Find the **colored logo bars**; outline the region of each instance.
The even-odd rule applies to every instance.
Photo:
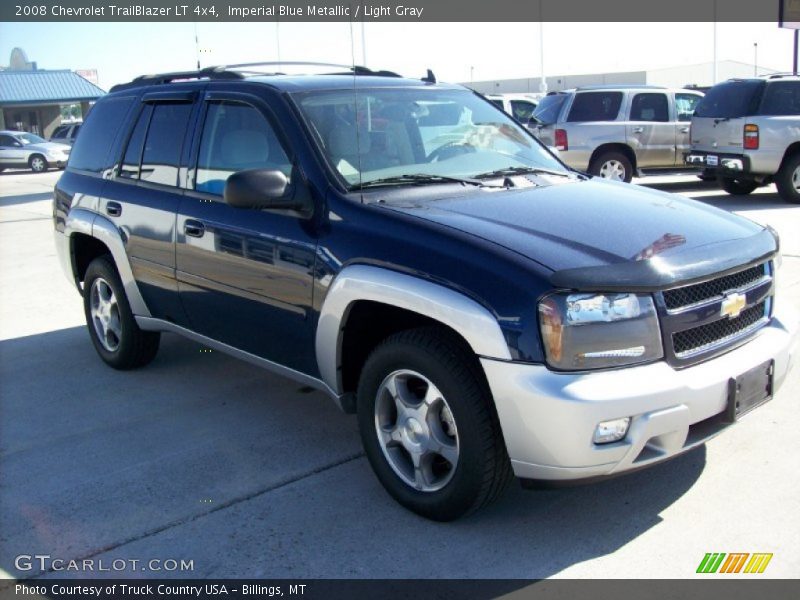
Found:
[[[773,556],[773,553],[706,553],[696,570],[697,573],[747,573],[758,574],[763,573]]]

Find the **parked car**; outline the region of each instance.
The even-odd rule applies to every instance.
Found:
[[[663,192],[591,178],[568,169],[515,120],[464,87],[359,71],[345,75],[252,75],[252,64],[246,74],[232,67],[142,77],[112,89],[90,112],[54,194],[54,226],[61,265],[82,296],[89,335],[100,358],[115,369],[141,368],[156,357],[161,332],[177,333],[325,392],[345,411],[356,414],[367,458],[383,486],[402,505],[433,520],[455,519],[494,501],[515,476],[527,484],[592,481],[652,465],[697,447],[770,398],[783,382],[798,348],[798,323],[787,302],[775,301],[774,274],[780,263],[778,238],[772,230],[727,212]]]
[[[702,97],[701,92],[679,89],[670,89],[651,86],[589,86],[561,92],[554,92],[542,99],[533,114],[533,131],[546,145],[556,147],[562,160],[571,167],[607,179],[629,182],[637,171],[657,170],[673,170],[685,167],[684,155],[689,148],[690,121],[695,107]]]
[[[53,132],[50,138],[50,141],[66,144],[72,147],[82,124],[81,122],[75,123],[63,124],[57,127]]]
[[[503,94],[489,94],[485,97],[498,107],[519,121],[526,124],[528,123],[538,103],[540,95],[519,93],[507,93]]]
[[[63,168],[66,164],[70,151],[70,147],[64,144],[49,142],[34,134],[17,131],[0,131],[0,171],[10,168],[29,168],[35,172],[43,172],[52,166]]]
[[[800,76],[776,74],[760,78],[744,79],[732,79],[712,87],[698,106],[692,121],[691,151],[686,158],[688,164],[703,167],[717,175],[723,189],[730,194],[748,194],[760,186],[775,182],[781,197],[787,202],[800,203]]]

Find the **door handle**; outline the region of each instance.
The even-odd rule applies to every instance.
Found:
[[[636,127],[633,129],[633,133],[643,133],[644,129],[643,127]]]
[[[120,204],[112,201],[107,203],[106,208],[106,212],[109,216],[116,217],[121,216],[122,208]]]
[[[195,220],[187,220],[184,224],[184,231],[187,236],[199,238],[204,235],[205,228],[203,223]]]
[[[682,127],[680,131],[682,133],[689,133],[690,129],[690,127]]]

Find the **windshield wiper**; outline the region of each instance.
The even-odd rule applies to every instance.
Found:
[[[559,171],[537,167],[506,167],[508,168],[499,169],[475,175],[474,178],[479,180],[484,179],[488,179],[512,175],[535,174],[539,173],[565,177],[570,177],[570,172],[566,171]]]
[[[416,184],[439,183],[463,183],[482,187],[486,187],[485,183],[475,178],[463,178],[451,176],[424,174],[406,174],[376,179],[353,185],[350,189],[355,190],[379,186],[397,184]]]

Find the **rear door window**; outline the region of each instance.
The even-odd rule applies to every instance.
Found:
[[[534,103],[522,100],[512,100],[511,102],[512,114],[517,120],[523,123],[527,123],[530,119],[536,107]]]
[[[146,104],[142,108],[131,136],[120,168],[119,176],[125,178],[134,179],[138,179],[139,175],[144,141],[152,112],[152,105]]]
[[[697,105],[694,116],[702,118],[738,118],[754,114],[764,85],[764,81],[754,80],[747,80],[743,81],[730,81],[719,84],[711,88]]]
[[[630,116],[630,121],[665,122],[669,121],[669,106],[666,94],[660,93],[641,93],[635,95],[632,100]]]
[[[192,103],[167,103],[154,105],[149,127],[146,135],[139,176],[141,180],[166,185],[177,186],[181,151],[192,107]]]
[[[766,87],[759,113],[762,115],[781,116],[800,115],[800,82],[794,81],[788,81],[784,82],[775,82],[769,83]]]
[[[623,96],[622,92],[582,92],[576,94],[567,120],[570,122],[586,122],[607,121],[616,120],[621,106]]]
[[[677,118],[678,121],[686,122],[690,121],[702,96],[696,94],[680,93],[675,93],[675,99]]]

